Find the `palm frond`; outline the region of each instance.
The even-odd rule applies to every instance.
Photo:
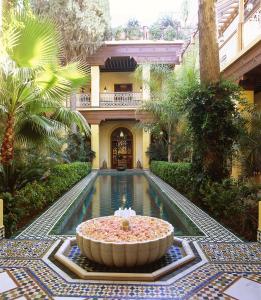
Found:
[[[53,119],[64,124],[68,127],[73,126],[71,125],[75,124],[79,127],[80,131],[84,132],[87,136],[88,135],[90,134],[90,128],[86,120],[82,114],[80,112],[76,111],[71,111],[70,109],[63,107],[59,107],[52,116]]]
[[[90,80],[90,76],[88,73],[88,66],[82,63],[78,62],[72,62],[63,67],[59,68],[57,72],[60,78],[63,78],[69,81],[71,85],[72,89],[78,88],[78,87],[86,85]]]
[[[29,14],[21,13],[15,14],[15,17],[17,22],[13,22],[15,29],[15,45],[12,46],[12,48],[7,48],[8,53],[12,59],[16,62],[18,66],[23,67],[36,67],[44,65],[51,62],[56,64],[59,50],[58,46],[60,38],[58,33],[53,23],[47,20],[40,20]]]

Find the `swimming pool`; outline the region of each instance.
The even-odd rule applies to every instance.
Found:
[[[115,210],[121,208],[131,208],[135,210],[137,214],[157,217],[168,221],[175,227],[175,236],[194,236],[203,235],[197,226],[153,183],[147,177],[144,173],[122,172],[117,172],[107,173],[99,173],[94,182],[88,185],[77,198],[58,221],[50,232],[54,235],[75,235],[76,226],[84,221],[95,217],[113,215]]]

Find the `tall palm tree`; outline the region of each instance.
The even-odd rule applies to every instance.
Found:
[[[14,158],[14,151],[15,143],[21,143],[26,144],[31,142],[36,143],[55,143],[57,137],[62,129],[68,129],[75,122],[80,129],[88,134],[89,128],[87,122],[80,113],[68,109],[64,107],[65,100],[72,92],[85,83],[88,77],[83,66],[79,62],[74,62],[64,66],[59,65],[60,45],[60,37],[53,23],[44,19],[39,20],[31,14],[20,14],[16,13],[12,18],[8,17],[8,23],[4,22],[3,30],[1,34],[0,49],[0,117],[4,122],[4,130],[0,153],[0,162],[3,166],[7,166],[11,165]]]

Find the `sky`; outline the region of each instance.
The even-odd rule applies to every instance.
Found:
[[[183,0],[109,0],[110,4],[110,10],[112,26],[113,27],[126,24],[129,19],[133,18],[137,19],[143,25],[149,25],[156,21],[160,16],[168,14],[173,14],[178,20],[181,15],[181,9]],[[194,25],[196,23],[197,13],[197,0],[188,0],[190,7],[190,21],[193,21]]]

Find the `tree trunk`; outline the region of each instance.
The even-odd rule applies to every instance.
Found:
[[[168,162],[172,162],[173,161],[172,156],[172,137],[170,131],[168,134]]]
[[[198,20],[199,34],[199,46],[200,68],[200,75],[201,83],[206,84],[214,84],[218,82],[220,78],[219,52],[217,40],[216,16],[215,5],[215,0],[199,0]]]
[[[76,111],[77,109],[77,96],[75,92],[73,92],[70,97],[70,108],[72,111]],[[77,127],[75,123],[73,123],[71,127],[71,131],[74,133],[78,132],[77,131]]]
[[[7,120],[7,122],[4,136],[1,148],[0,157],[0,162],[4,165],[10,165],[14,157],[14,116],[11,114],[9,114]]]

